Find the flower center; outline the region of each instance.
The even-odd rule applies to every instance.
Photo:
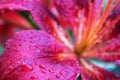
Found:
[[[76,19],[79,19],[80,22],[78,22],[79,24],[79,26],[75,26],[75,31],[73,28],[73,32],[75,39],[74,43],[72,43],[71,39],[70,41],[70,36],[68,36],[64,30],[65,29],[59,28],[59,30],[55,26],[55,30],[57,34],[57,38],[61,40],[66,46],[70,48],[72,52],[71,52],[72,54],[61,54],[57,55],[59,56],[58,58],[63,60],[63,59],[71,57],[75,57],[75,55],[78,59],[83,56],[84,53],[89,53],[89,50],[93,49],[97,47],[97,44],[100,44],[104,36],[105,37],[112,29],[112,28],[115,24],[120,18],[120,16],[118,16],[112,19],[109,17],[111,17],[111,13],[118,4],[120,1],[120,0],[108,0],[104,8],[103,5],[104,1],[106,1],[106,0],[100,0],[99,4],[97,6],[97,10],[95,6],[96,2],[96,0],[91,0],[93,1],[89,2],[89,11],[86,12],[88,12],[88,16],[86,17],[84,14],[85,10],[84,9],[79,11],[78,12],[78,16],[80,16]]]
[[[80,26],[79,27],[78,31],[78,35],[76,36],[75,51],[76,52],[78,56],[80,56],[85,52],[86,52],[92,48],[96,43],[100,43],[101,39],[106,35],[106,32],[111,30],[111,29],[120,18],[120,16],[118,16],[112,20],[109,19],[109,16],[110,14],[118,4],[120,1],[120,0],[116,0],[115,2],[112,0],[108,0],[107,4],[106,4],[105,8],[102,8],[104,1],[102,0],[100,2],[97,10],[93,7],[95,7],[95,1],[90,2],[89,7],[90,5],[88,16],[86,20],[87,24],[83,24],[82,25],[84,25],[84,27]],[[102,11],[102,15],[101,13]],[[80,24],[81,25],[81,22]]]

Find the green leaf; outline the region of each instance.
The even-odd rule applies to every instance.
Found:
[[[24,17],[32,24],[34,28],[39,30],[40,28],[35,22],[32,18],[29,11],[19,11],[21,12],[17,12]]]

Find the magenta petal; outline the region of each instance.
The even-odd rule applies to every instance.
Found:
[[[15,30],[15,27],[11,25],[5,24],[0,24],[0,45],[4,45],[5,41],[11,36],[12,36]]]
[[[113,27],[110,35],[110,38],[113,38],[120,37],[120,20],[115,24],[114,29]]]
[[[110,13],[109,19],[113,19],[119,16],[120,16],[120,3],[118,3],[118,4],[114,9],[111,14]]]
[[[119,28],[120,24],[120,20],[118,20],[111,29],[111,30],[108,31],[108,34],[110,35],[105,35],[108,37],[105,39],[109,40],[110,39],[115,39],[113,38],[119,37],[120,33],[120,26]],[[110,21],[110,23],[119,17],[120,17],[120,3],[118,3],[118,4],[114,9],[110,15],[105,23],[106,25],[108,21],[108,24]],[[108,26],[110,26],[109,24]]]
[[[120,80],[120,78],[116,76],[116,75],[111,72],[108,71],[104,69],[99,67],[92,64],[91,66],[90,64],[88,68],[81,68],[81,72],[82,80]],[[86,67],[86,66],[85,65],[85,67]]]
[[[99,67],[95,65],[90,62],[84,61],[86,60],[81,60],[81,65],[82,63],[83,67],[81,67],[81,72],[82,80],[120,80],[120,78],[116,75],[111,72]]]
[[[54,15],[44,6],[41,0],[3,0],[1,1],[0,2],[0,10],[8,9],[11,10],[23,11],[24,10],[30,11],[31,14],[36,23],[43,29],[45,29],[47,31],[52,31],[52,29],[54,26],[53,25],[55,24],[51,23],[54,21],[58,23],[58,21]]]
[[[95,69],[92,71],[85,69],[81,70],[81,72],[82,80],[119,80],[120,78],[116,77],[114,74],[108,71],[106,71],[106,70],[102,68],[96,67],[98,69]]]
[[[68,25],[72,27],[73,27],[73,23],[75,27],[76,24],[74,23],[76,23],[77,17],[77,12],[78,14],[77,10],[79,10],[79,8],[77,4],[77,1],[79,0],[54,0],[54,5],[57,9],[59,13],[62,20],[63,23],[64,21],[64,25]],[[84,1],[83,2],[84,4]]]
[[[1,56],[0,57],[0,79],[3,80],[35,80],[57,80],[76,80],[79,74],[79,65],[76,59],[77,58],[72,57],[64,59],[65,60],[60,60],[55,57],[55,55],[62,53],[65,54],[70,54],[70,51],[60,43],[57,41],[51,36],[45,32],[43,31],[30,30],[28,31],[22,31],[15,34],[12,38],[7,41],[6,45],[5,50]]]
[[[79,11],[79,10],[83,8],[88,9],[88,3],[87,5],[88,1],[86,0],[82,1],[78,0],[53,0],[53,7],[57,9],[59,15],[58,16],[59,20],[61,21],[62,25],[66,27],[67,26],[68,28],[68,25],[70,29],[71,28],[74,32],[75,34],[77,29],[78,29],[79,21],[78,15]]]
[[[95,58],[103,60],[109,62],[115,62],[115,64],[117,60],[120,60],[120,53],[119,55],[120,51],[120,39],[118,38],[114,39],[116,40],[111,40],[105,43],[103,43],[100,45],[99,46],[99,47],[94,48],[94,49],[89,51],[88,53],[84,54],[84,56],[86,56],[90,58]]]
[[[66,28],[67,27],[68,29],[68,25],[70,29],[71,28],[75,34],[77,34],[78,26],[79,26],[79,22],[78,13],[80,9],[80,5],[82,9],[87,2],[87,0],[83,1],[82,2],[83,3],[79,4],[81,2],[79,0],[53,0],[53,6],[56,10],[57,8],[58,14],[59,15],[57,15],[62,25]]]

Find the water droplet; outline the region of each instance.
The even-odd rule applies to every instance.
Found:
[[[38,49],[35,51],[38,53],[40,53],[40,50]]]
[[[47,70],[51,73],[53,73],[55,72],[51,69],[49,69]]]
[[[11,66],[9,66],[8,69],[10,71],[14,68]]]
[[[29,48],[30,50],[34,50],[34,47],[30,45]]]
[[[47,72],[45,70],[41,70],[42,73],[46,74]]]
[[[60,78],[60,75],[58,74],[57,73],[56,78]]]
[[[16,44],[12,44],[12,46],[16,47],[17,45]]]
[[[8,66],[9,65],[12,63],[9,61],[6,62]]]
[[[46,18],[46,15],[43,15],[44,18]]]
[[[18,61],[15,63],[19,64],[22,63]]]
[[[30,37],[30,39],[33,39],[33,37]]]
[[[31,76],[31,79],[33,80],[38,79],[34,76]]]
[[[23,59],[26,60],[27,60],[27,56],[23,56]]]
[[[20,74],[17,72],[15,72],[14,75],[17,76]]]
[[[17,44],[20,46],[22,46],[22,44]]]
[[[17,49],[13,50],[18,53],[20,51]]]
[[[60,4],[58,0],[57,2],[58,6]]]
[[[39,67],[43,69],[45,69],[45,65],[40,64]]]
[[[35,65],[38,65],[37,62],[34,62]]]
[[[22,71],[31,71],[33,69],[32,65],[23,65],[22,67]]]
[[[95,34],[93,38],[96,38],[98,36],[96,35]]]
[[[62,71],[58,72],[61,74],[59,75],[63,75],[63,72]]]
[[[39,48],[39,46],[37,45],[35,45],[35,48]]]

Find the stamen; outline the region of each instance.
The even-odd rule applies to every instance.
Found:
[[[104,33],[107,31],[105,30],[110,31],[111,28],[112,30],[112,27],[116,24],[119,19],[120,21],[120,16],[117,17],[117,18],[112,21],[112,22],[107,25],[107,27],[105,27],[102,31],[101,30],[97,36],[94,40],[95,41],[92,41],[90,45],[94,45],[98,39],[102,36],[104,36],[103,32]]]
[[[110,9],[110,5],[111,6],[113,1],[111,0],[109,0],[109,1],[105,9],[105,10],[102,15],[99,23],[96,28],[92,31],[88,38],[87,42],[88,46],[91,46],[92,41],[94,43],[95,42],[94,39],[98,39],[99,39],[100,35],[98,38],[97,36],[94,38],[95,35],[97,35],[97,33],[101,30],[102,26],[109,14],[109,13],[113,12],[112,11],[117,5],[120,1],[120,0],[118,1],[116,1],[115,5],[112,6],[112,9]],[[115,19],[114,24],[111,24],[109,28],[113,26],[111,25],[114,25],[116,21]],[[118,20],[118,19],[117,18],[117,20]],[[96,37],[97,37],[97,38],[96,38]]]
[[[83,36],[81,37],[82,38],[82,40],[78,40],[76,45],[78,46],[76,48],[77,48],[76,50],[77,50],[78,53],[82,53],[85,49],[88,46],[84,44],[87,42],[87,39],[86,39],[88,37],[88,35],[92,29],[93,30],[96,27],[94,25],[96,25],[97,22],[97,20],[99,16],[102,8],[102,3],[103,3],[103,0],[100,1],[100,5],[98,6],[98,10],[95,11],[94,9],[95,3],[93,2],[90,3],[90,9],[89,10],[90,11],[88,16],[88,21],[87,21],[87,24],[85,28],[86,28],[86,30],[82,32]],[[96,15],[94,16],[93,12],[94,13],[94,11],[96,12]],[[81,34],[78,34],[81,35]],[[80,32],[79,33],[80,33]],[[81,51],[82,50],[82,51]]]
[[[90,3],[90,10],[88,11],[90,11],[88,16],[88,20],[86,28],[85,32],[84,30],[82,34],[84,35],[80,38],[82,38],[82,41],[79,41],[79,39],[76,45],[76,48],[77,52],[81,53],[82,49],[82,46],[83,48],[85,41],[86,43],[86,38],[89,32],[90,28],[93,15],[92,13],[94,12],[93,3]]]
[[[101,37],[101,35],[103,35],[103,33],[105,33],[106,32],[106,30],[110,30],[112,26],[115,25],[116,22],[120,19],[120,16],[113,20],[109,25],[107,25],[105,28],[102,29],[102,31],[100,31],[101,30],[101,28],[98,30],[98,32],[96,32],[96,34],[98,33],[98,35],[97,36],[89,41],[88,45],[89,45],[89,48],[91,45],[95,44],[97,40]],[[116,1],[115,5],[112,7],[112,9],[110,10],[111,13],[112,11],[117,5],[120,2],[120,0]],[[102,26],[101,26],[102,27]],[[100,31],[100,32],[99,31]],[[99,32],[99,33],[98,32]]]
[[[108,16],[110,12],[110,8],[112,4],[113,0],[109,0],[107,5],[102,15],[98,24],[95,29],[91,30],[90,34],[87,39],[87,44],[89,45],[92,40],[94,39],[94,35],[98,34],[97,33],[97,31],[98,33],[101,28],[103,24]]]
[[[95,17],[94,15],[94,2],[92,2],[91,1],[89,10],[88,21],[86,27],[85,26],[86,31],[83,31],[82,32],[80,35],[82,34],[81,39],[77,41],[76,47],[76,51],[80,56],[81,54],[82,53],[90,47],[96,43],[96,41],[100,39],[101,35],[103,35],[101,36],[106,35],[102,33],[105,33],[106,29],[108,30],[109,28],[109,31],[114,24],[115,26],[115,24],[120,18],[120,17],[118,17],[115,19],[105,27],[104,28],[103,25],[104,23],[107,18],[114,9],[118,4],[120,1],[120,0],[115,1],[114,5],[113,2],[113,0],[108,0],[108,2],[99,20],[99,22],[97,22],[98,16],[99,18],[100,13],[102,10],[102,8],[103,0],[101,0],[100,3],[99,7],[98,5],[98,11],[97,9]],[[101,28],[103,27],[103,29]],[[81,29],[83,30],[83,28]],[[82,30],[78,30],[80,31]],[[77,32],[79,33],[81,32]]]
[[[99,17],[102,7],[103,0],[101,0],[100,5],[98,8],[97,12],[96,10],[96,15],[93,19],[91,25],[92,23],[91,28],[90,30],[92,30],[96,27],[94,26],[97,25],[97,18]]]

